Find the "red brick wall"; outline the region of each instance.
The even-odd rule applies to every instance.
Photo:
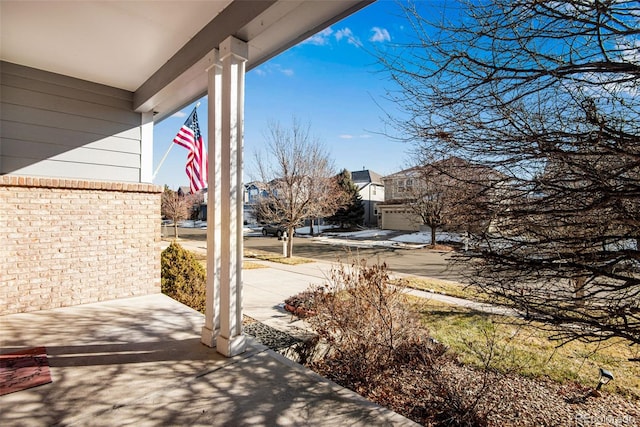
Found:
[[[154,185],[13,176],[0,176],[0,315],[21,312],[25,312],[160,292],[160,187]]]

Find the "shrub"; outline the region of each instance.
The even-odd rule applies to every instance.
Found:
[[[308,322],[320,337],[328,344],[330,363],[340,367],[344,375],[348,375],[355,386],[362,384],[372,385],[382,378],[384,373],[393,362],[399,359],[413,358],[413,353],[417,347],[424,349],[430,342],[427,334],[415,312],[406,308],[407,302],[403,287],[389,285],[389,278],[386,264],[368,266],[365,260],[353,261],[349,269],[343,264],[332,269],[328,278],[328,284],[315,290],[313,309],[315,315],[309,318]]]
[[[311,305],[314,315],[305,319],[321,339],[323,358],[319,359],[313,356],[310,366],[318,372],[376,402],[421,423],[429,425],[456,426],[487,426],[487,415],[493,408],[487,401],[489,391],[502,377],[492,369],[492,359],[495,354],[493,341],[489,340],[487,347],[475,349],[485,362],[481,371],[461,365],[454,353],[430,337],[405,293],[404,287],[395,282],[391,286],[386,264],[368,266],[365,260],[358,260],[347,266],[343,264],[331,269],[326,285],[313,289],[313,296],[305,292],[291,298],[304,307]]]
[[[305,318],[309,316],[314,314],[313,309],[315,303],[314,298],[316,293],[312,290],[306,290],[295,295],[288,297],[285,301],[285,309],[295,315],[301,318]]]
[[[173,242],[161,253],[161,289],[163,293],[180,302],[203,313],[205,309],[206,275],[205,271],[201,264],[195,259],[191,252],[187,251],[175,242]]]

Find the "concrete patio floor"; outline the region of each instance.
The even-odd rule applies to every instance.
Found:
[[[354,426],[415,425],[406,418],[380,407],[292,362],[253,341],[245,354],[228,359],[198,342],[204,319],[201,314],[161,294],[0,317],[0,334],[3,354],[29,347],[46,346],[51,368],[52,383],[0,397],[0,425],[5,426],[116,426],[259,426],[311,426],[350,425]]]

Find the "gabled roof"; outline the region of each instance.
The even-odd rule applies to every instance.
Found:
[[[397,178],[404,178],[413,176],[417,176],[419,175],[419,171],[421,168],[417,166],[415,166],[410,168],[399,171],[381,178],[382,181],[389,180]]]
[[[266,183],[259,181],[251,181],[251,182],[244,184],[245,188],[255,187],[256,189],[263,190],[268,189],[268,185]]]
[[[353,171],[351,172],[352,180],[355,184],[370,183],[378,184],[382,185],[381,175],[371,170],[367,170]]]
[[[414,166],[386,176],[382,178],[383,181],[413,177],[417,177],[424,173],[449,174],[454,176],[458,175],[459,171],[463,171],[469,178],[486,179],[497,179],[502,177],[502,174],[491,168],[481,164],[473,163],[455,156],[452,156],[447,158],[435,161],[423,166]]]
[[[0,5],[0,60],[114,87],[134,93],[134,110],[141,112],[156,112],[156,122],[206,94],[207,84],[207,69],[213,61],[213,50],[230,35],[248,43],[248,71],[281,52],[367,5],[374,0],[221,0],[141,1],[119,0],[80,1],[56,0],[41,1],[21,0],[1,0]]]
[[[180,186],[178,189],[178,193],[181,194],[186,195],[191,194],[191,191],[189,186]]]

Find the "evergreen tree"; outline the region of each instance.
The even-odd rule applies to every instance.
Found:
[[[361,195],[360,195],[357,187],[353,181],[350,172],[345,169],[337,176],[338,186],[342,189],[344,204],[335,213],[325,220],[331,224],[339,225],[342,228],[350,228],[363,223],[365,210]]]

